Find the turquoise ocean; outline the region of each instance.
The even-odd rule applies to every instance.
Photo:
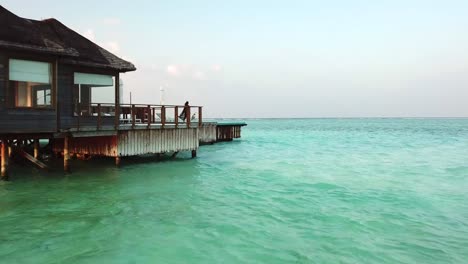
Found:
[[[201,147],[195,160],[187,152],[175,159],[155,162],[150,159],[124,159],[122,168],[114,168],[112,158],[87,161],[72,161],[73,174],[65,175],[60,171],[45,173],[32,168],[15,166],[10,182],[0,182],[0,263],[270,263],[468,263],[468,119],[247,119],[248,126],[243,128],[241,140]]]

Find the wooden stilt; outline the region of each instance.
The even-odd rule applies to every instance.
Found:
[[[121,163],[121,157],[120,156],[116,156],[115,159],[115,163],[117,167],[120,167]]]
[[[191,155],[192,153],[192,158],[196,158],[197,156],[197,150],[192,150]]]
[[[8,143],[8,157],[11,158],[12,154],[12,146],[13,142],[11,140],[9,145]]]
[[[38,159],[39,155],[39,141],[38,139],[34,139],[34,158],[37,159]]]
[[[2,140],[0,148],[1,164],[1,171],[0,173],[1,179],[6,180],[8,179],[8,157],[7,148],[8,148],[6,140]]]
[[[70,142],[69,141],[71,140],[70,136],[66,136],[64,139],[64,152],[63,150],[64,156],[63,154],[64,162],[64,171],[66,172],[70,172],[70,163],[69,165],[70,160],[69,147]]]

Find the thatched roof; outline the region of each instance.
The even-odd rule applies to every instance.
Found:
[[[80,65],[99,68],[113,69],[121,72],[132,71],[136,70],[135,66],[131,63],[120,58],[106,50],[74,31],[64,25],[56,19],[36,20],[21,18],[12,13],[0,5],[0,48],[27,51],[38,53],[54,55],[59,55],[63,63]]]

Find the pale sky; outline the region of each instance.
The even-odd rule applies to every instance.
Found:
[[[468,0],[399,0],[257,1],[253,0],[215,1],[204,0],[124,1],[2,0],[1,5],[22,17],[37,19],[53,17],[117,55],[134,63],[138,70],[123,75],[126,103],[131,90],[134,103],[160,103],[160,85],[165,85],[165,103],[170,104],[182,104],[188,99],[192,105],[204,105],[204,116],[211,117],[459,117],[468,117]]]

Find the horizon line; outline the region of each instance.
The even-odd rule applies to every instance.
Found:
[[[387,117],[370,116],[366,117],[207,117],[203,119],[468,119],[468,116],[450,117],[446,117],[442,116],[438,117],[437,116],[431,117],[420,117],[416,116],[412,117]]]

